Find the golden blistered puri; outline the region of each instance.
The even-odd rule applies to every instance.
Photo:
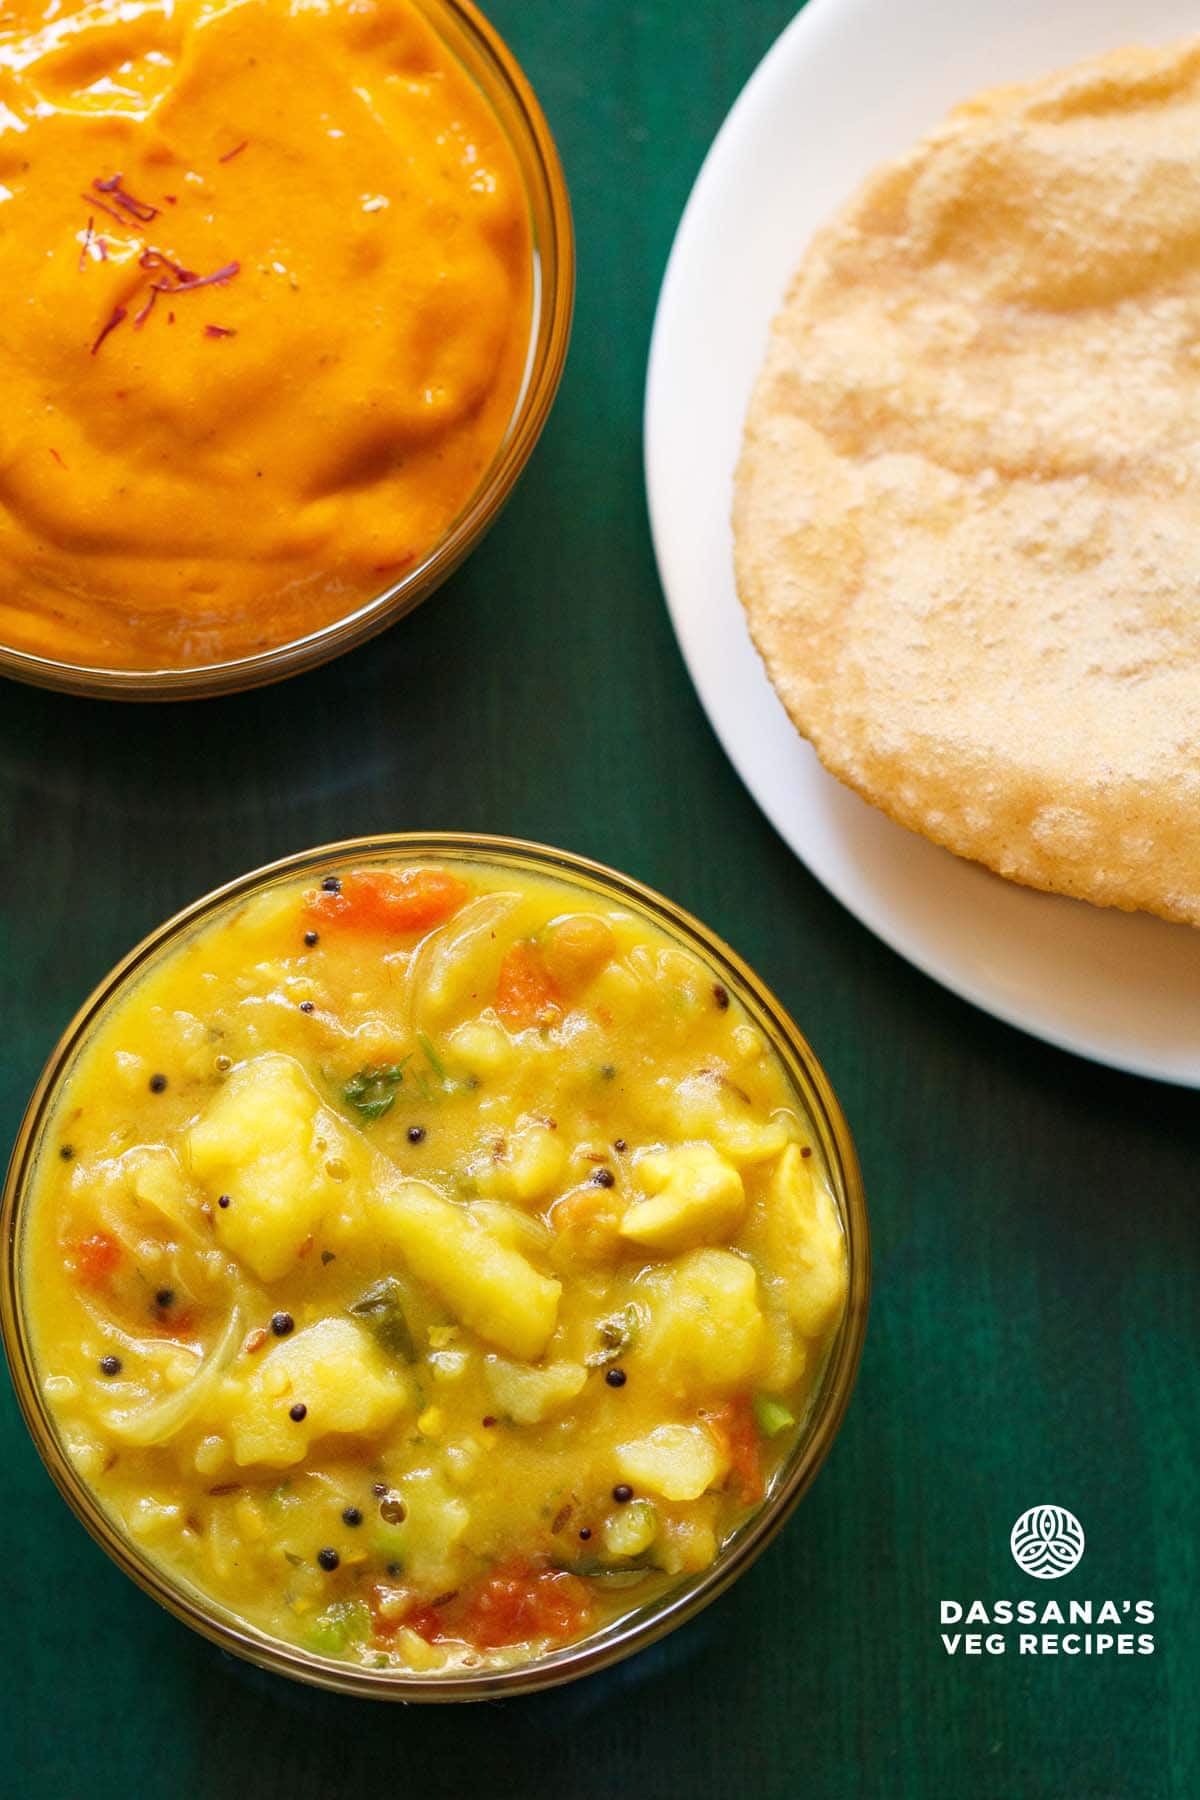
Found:
[[[987,92],[954,112],[906,156],[879,169],[811,246],[778,317],[748,415],[735,499],[736,575],[753,636],[789,713],[831,771],[902,823],[1025,884],[1200,925],[1200,196],[1200,42],[1120,51],[1032,84]]]

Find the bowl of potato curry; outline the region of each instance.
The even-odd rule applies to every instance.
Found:
[[[608,1663],[687,1617],[743,1569],[788,1514],[827,1451],[849,1397],[865,1324],[868,1254],[863,1197],[850,1137],[826,1078],[788,1016],[730,950],[671,903],[596,864],[515,841],[434,835],[349,842],[287,860],[211,895],[162,928],[112,974],[67,1031],[32,1100],[10,1169],[6,1199],[5,1338],[19,1398],[42,1455],[71,1504],[121,1567],[187,1622],[260,1665],[345,1690],[410,1698],[471,1698],[544,1685]]]

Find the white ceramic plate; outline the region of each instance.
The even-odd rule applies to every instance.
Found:
[[[1168,41],[1200,26],[1190,0],[811,0],[760,65],[727,119],[699,175],[680,225],[662,288],[651,351],[646,400],[647,483],[658,564],[679,641],[702,702],[729,756],[764,812],[816,876],[877,935],[929,975],[1000,1018],[1097,1061],[1182,1084],[1200,1086],[1200,931],[1018,888],[898,827],[827,776],[778,703],[748,637],[733,583],[729,513],[742,421],[772,316],[811,235],[878,160],[900,152],[957,101],[990,84],[1033,76],[1128,41]]]

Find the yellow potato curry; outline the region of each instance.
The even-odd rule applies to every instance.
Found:
[[[782,1063],[715,970],[640,912],[584,885],[461,855],[440,866],[371,859],[302,881],[291,874],[170,944],[122,994],[78,1052],[44,1136],[27,1218],[21,1271],[39,1378],[68,1456],[138,1553],[246,1627],[325,1657],[419,1672],[521,1661],[588,1634],[706,1566],[764,1496],[799,1434],[846,1303],[846,1244],[815,1137]]]

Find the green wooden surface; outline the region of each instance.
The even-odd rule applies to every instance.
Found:
[[[287,1800],[382,1794],[524,1796],[1084,1796],[1120,1800],[1200,1794],[1198,1740],[1196,1225],[1200,1113],[1195,1096],[1090,1068],[979,1015],[911,970],[844,914],[772,835],[723,758],[695,701],[670,634],[653,567],[641,490],[639,412],[653,302],[675,223],[702,154],[741,84],[789,16],[788,0],[497,0],[492,9],[537,85],[565,155],[579,234],[579,305],[568,374],[550,428],[508,512],[466,569],[422,612],[357,654],[277,690],[180,709],[119,709],[5,686],[0,699],[0,826],[8,853],[0,910],[5,1040],[0,1128],[9,1137],[43,1059],[79,998],[146,929],[211,885],[279,854],[346,833],[426,826],[526,833],[605,859],[663,888],[725,933],[793,1007],[825,1061],[857,1132],[872,1210],[878,1283],[859,1390],[829,1464],[783,1537],[738,1587],[696,1624],[618,1671],[557,1694],[463,1712],[371,1707],[292,1688],[227,1660],[161,1612],[111,1568],[50,1488],[6,1388],[0,1399],[5,1538],[0,1795]],[[1019,1576],[1006,1547],[1015,1514],[1043,1499],[1073,1507],[1089,1534],[1084,1565],[1059,1587],[1074,1597],[1153,1597],[1159,1650],[1147,1659],[949,1660],[939,1647],[938,1599],[1018,1596],[1055,1588]]]

